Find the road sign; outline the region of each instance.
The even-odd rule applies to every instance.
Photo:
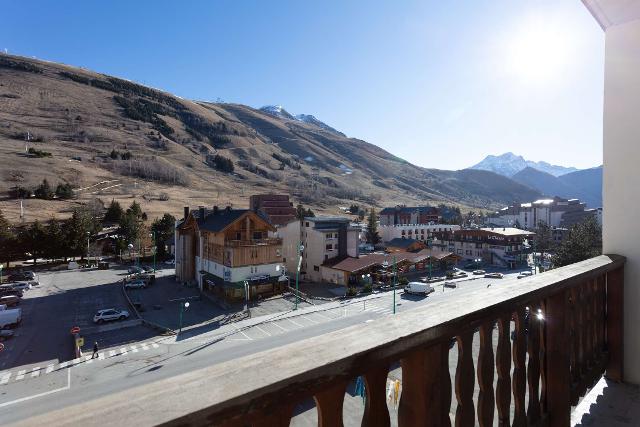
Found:
[[[76,339],[76,346],[78,347],[82,347],[84,344],[84,338],[82,337],[80,337]]]
[[[71,334],[75,334],[80,332],[80,328],[78,326],[74,326],[76,327],[71,328]]]

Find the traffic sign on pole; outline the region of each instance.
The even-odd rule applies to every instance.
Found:
[[[71,334],[76,334],[80,332],[80,328],[78,326],[74,326],[76,327],[71,328]]]

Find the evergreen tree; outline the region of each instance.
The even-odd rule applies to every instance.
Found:
[[[119,203],[113,199],[112,200],[106,212],[104,217],[103,222],[108,223],[119,223],[124,213],[123,209]]]
[[[70,199],[74,197],[74,193],[72,188],[70,184],[68,183],[63,183],[65,184],[59,183],[61,184],[58,184],[55,191],[55,195],[60,199]]]
[[[38,186],[34,192],[36,198],[48,200],[54,199],[53,198],[54,193],[50,185],[46,179],[43,179],[42,183]]]
[[[65,232],[66,238],[64,241],[63,250],[65,255],[74,256],[84,256],[87,252],[87,237],[96,233],[100,228],[98,221],[87,211],[82,209],[75,209],[71,218],[65,223],[66,233]]]
[[[307,209],[306,210],[302,204],[298,204],[296,208],[296,217],[301,221],[306,217],[314,217],[315,215],[313,211],[309,208]]]
[[[44,237],[42,245],[43,247],[43,256],[48,259],[53,259],[65,257],[65,246],[66,236],[59,221],[52,217],[48,222],[45,230],[44,231]]]
[[[381,241],[377,228],[377,216],[374,208],[371,208],[369,213],[367,226],[366,233],[367,243],[375,245]]]
[[[542,260],[546,251],[547,253],[554,248],[554,244],[551,227],[546,223],[540,220],[537,225],[534,231],[536,233],[534,237],[534,245],[536,251],[541,253]]]
[[[22,229],[19,234],[19,240],[21,248],[23,249],[25,253],[29,253],[33,260],[34,266],[37,262],[37,258],[41,258],[44,254],[44,247],[43,243],[46,233],[44,228],[40,222],[37,220],[29,226]]]
[[[127,214],[131,213],[135,218],[139,219],[141,218],[143,213],[140,204],[138,203],[134,200],[130,206],[127,210]]]
[[[16,236],[9,222],[0,211],[0,263],[7,263],[16,259],[18,254],[16,247]]]
[[[594,257],[602,253],[602,234],[601,229],[597,221],[594,217],[590,217],[585,220],[571,227],[560,245],[553,258],[553,263],[555,267],[564,266]]]
[[[121,219],[119,225],[119,234],[122,235],[126,242],[129,243],[135,244],[135,242],[142,237],[142,226],[143,224],[140,218],[137,217],[131,210],[127,210],[127,212]]]
[[[170,239],[174,236],[174,230],[176,218],[171,215],[172,214],[165,213],[161,219],[157,219],[152,223],[151,229],[154,233],[156,242],[157,252],[160,257],[166,256],[165,242]]]

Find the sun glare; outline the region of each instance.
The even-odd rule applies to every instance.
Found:
[[[509,41],[508,48],[507,67],[508,71],[525,84],[546,84],[561,77],[573,54],[570,45],[568,32],[541,21],[531,21],[517,29]]]

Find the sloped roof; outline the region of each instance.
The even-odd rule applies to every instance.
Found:
[[[397,212],[400,213],[409,214],[418,211],[422,213],[438,214],[439,212],[438,208],[431,206],[412,207],[402,206],[395,207],[390,207],[384,208],[378,213],[381,215],[389,215],[393,214]]]
[[[266,222],[269,226],[273,227],[273,225],[267,216],[260,211],[256,212],[249,209],[220,209],[215,213],[211,210],[205,209],[203,218],[201,217],[199,209],[195,209],[190,212],[190,216],[192,216],[197,223],[199,229],[214,232],[220,232],[246,214],[251,212],[256,214],[261,219]],[[180,226],[185,221],[181,221],[176,225]]]
[[[388,247],[403,248],[407,248],[413,244],[416,243],[424,243],[412,238],[394,238],[387,242],[386,245]]]

